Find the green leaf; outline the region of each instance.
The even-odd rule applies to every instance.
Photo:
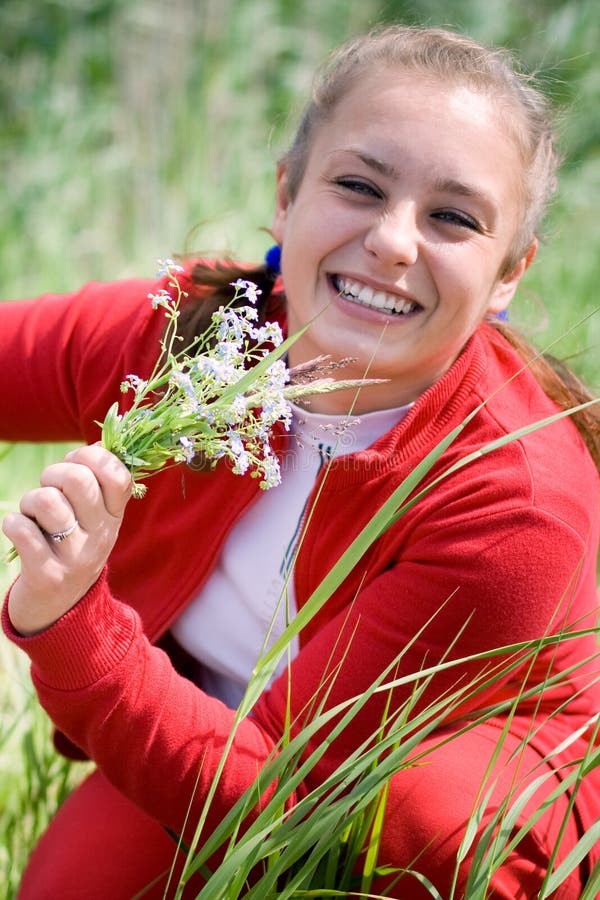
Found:
[[[118,417],[119,405],[116,401],[110,407],[102,423],[96,422],[101,428],[101,442],[103,447],[109,450],[113,448],[118,430]]]

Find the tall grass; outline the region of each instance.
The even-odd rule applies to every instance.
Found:
[[[600,18],[595,0],[522,4],[519,0],[406,2],[287,0],[174,0],[168,6],[158,0],[4,0],[0,17],[0,160],[3,170],[3,214],[0,220],[0,268],[5,299],[71,289],[84,281],[150,273],[152,260],[180,250],[228,251],[247,259],[259,258],[270,240],[261,228],[270,226],[274,162],[286,145],[293,120],[308,89],[311,73],[328,49],[350,34],[385,20],[455,25],[486,41],[515,47],[528,67],[537,69],[557,103],[570,105],[564,121],[563,144],[568,161],[548,225],[549,240],[525,280],[510,314],[541,346],[569,333],[554,352],[574,357],[579,370],[595,388],[600,387],[598,356],[600,321],[597,315],[572,332],[571,326],[595,308],[600,277],[600,223],[596,208],[600,187],[600,122],[594,114],[600,100]],[[27,852],[79,769],[73,772],[51,751],[47,726],[32,697],[24,660],[2,643],[0,667],[0,882],[11,899]],[[0,512],[13,508],[45,463],[62,455],[63,447],[3,446],[0,461]],[[15,570],[0,573],[0,587],[6,587]]]
[[[589,633],[570,629],[460,660],[444,660],[430,668],[401,677],[394,676],[412,641],[407,644],[367,690],[329,710],[324,708],[333,672],[323,672],[322,697],[315,695],[312,709],[294,736],[290,723],[271,759],[263,766],[255,782],[224,816],[212,834],[204,834],[205,821],[239,724],[251,711],[292,640],[320,610],[375,541],[439,482],[484,455],[568,415],[564,411],[492,442],[465,456],[422,488],[422,480],[480,410],[480,406],[433,448],[386,500],[336,562],[277,641],[258,659],[196,826],[186,866],[174,897],[179,900],[190,876],[200,870],[207,882],[197,896],[203,900],[240,900],[241,896],[268,900],[306,897],[371,895],[376,878],[395,876],[381,896],[386,896],[406,873],[417,878],[437,900],[442,899],[434,884],[419,872],[418,860],[408,870],[379,866],[378,849],[390,780],[402,770],[428,762],[431,746],[419,754],[422,742],[456,714],[461,704],[500,682],[517,668],[527,673],[541,651]],[[600,714],[590,719],[587,750],[557,788],[517,827],[524,808],[537,789],[554,777],[551,769],[544,767],[531,784],[523,786],[518,780],[475,844],[494,785],[484,780],[459,850],[451,895],[444,900],[454,900],[459,868],[472,846],[476,847],[464,896],[466,900],[484,900],[495,872],[551,805],[572,789],[573,798],[586,773],[600,763],[600,749],[596,745],[600,722]],[[331,775],[288,808],[289,800],[343,730],[349,727],[373,694],[409,684],[413,688],[405,703],[386,714],[376,730],[343,761]],[[515,697],[480,710],[461,725],[451,740],[494,718],[504,717],[505,723],[489,765],[490,776],[521,699],[541,699],[543,692],[572,675],[574,670],[544,677],[538,685],[526,687],[527,675]],[[487,663],[478,675],[430,703],[424,710],[414,710],[431,679],[441,671],[474,661]],[[574,847],[554,872],[551,866],[538,900],[544,900],[561,885],[594,845],[600,826],[598,822]],[[274,792],[246,830],[242,825],[257,799],[272,786]],[[584,889],[590,899],[600,884],[600,872],[594,870]],[[584,727],[543,758],[545,762],[586,732]],[[218,848],[225,848],[224,857],[214,872],[207,865]],[[316,749],[306,752],[312,737],[327,732]],[[586,662],[596,662],[600,656],[599,648]],[[437,747],[450,738],[441,734]],[[448,653],[458,635],[449,638]],[[560,707],[551,712],[550,718],[563,712]],[[415,642],[430,623],[424,622]],[[362,865],[362,875],[357,885],[357,870]],[[572,811],[570,802],[562,824]],[[532,715],[531,735],[537,726]]]

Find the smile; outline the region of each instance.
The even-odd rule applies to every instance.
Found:
[[[397,295],[381,291],[375,291],[369,286],[354,280],[344,278],[343,276],[336,275],[331,278],[337,292],[345,299],[363,306],[394,315],[406,315],[418,308],[418,304],[402,298]]]

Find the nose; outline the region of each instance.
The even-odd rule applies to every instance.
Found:
[[[392,210],[386,210],[382,212],[368,230],[364,242],[365,248],[381,262],[387,265],[401,265],[408,266],[415,263],[419,253],[419,233],[416,218],[415,206],[410,200],[398,205]]]

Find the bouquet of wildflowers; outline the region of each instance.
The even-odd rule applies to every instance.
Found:
[[[146,489],[140,482],[163,467],[200,458],[215,463],[224,457],[230,461],[234,473],[243,475],[247,472],[260,479],[260,487],[267,490],[281,481],[279,462],[269,444],[269,433],[275,422],[281,422],[287,430],[291,421],[291,401],[305,395],[361,385],[366,381],[341,381],[318,375],[329,368],[322,358],[304,367],[295,384],[282,357],[298,335],[284,341],[279,324],[268,322],[259,327],[256,302],[259,291],[253,283],[241,279],[234,283],[231,304],[219,308],[212,316],[211,326],[186,349],[177,353],[177,322],[181,300],[185,296],[176,276],[183,269],[170,259],[160,261],[159,275],[167,275],[167,288],[148,296],[153,308],[163,310],[168,322],[161,344],[163,352],[150,377],[146,380],[129,373],[120,386],[123,393],[134,391],[130,410],[119,414],[119,404],[115,401],[101,424],[103,446],[118,456],[131,471],[134,496],[142,497]],[[244,298],[248,305],[237,305]]]
[[[167,466],[193,462],[195,458],[214,464],[223,457],[231,463],[233,472],[260,478],[260,488],[267,489],[281,482],[279,461],[269,445],[269,430],[279,421],[288,430],[292,414],[291,402],[304,396],[374,383],[377,379],[339,380],[325,374],[344,365],[347,361],[334,362],[322,356],[289,371],[282,356],[304,330],[284,340],[279,324],[268,322],[259,327],[256,301],[260,292],[252,282],[240,280],[232,284],[232,302],[213,313],[210,327],[184,350],[178,350],[177,322],[182,298],[186,296],[176,277],[184,269],[169,259],[160,261],[158,276],[167,275],[167,287],[148,297],[154,309],[163,310],[168,323],[160,343],[162,352],[148,380],[128,373],[121,384],[122,393],[133,391],[132,407],[120,414],[118,401],[110,407],[101,426],[101,445],[115,454],[131,470],[133,497],[143,497],[147,488],[140,482]],[[19,556],[13,547],[5,557],[7,564]],[[244,298],[248,305],[236,305]]]

